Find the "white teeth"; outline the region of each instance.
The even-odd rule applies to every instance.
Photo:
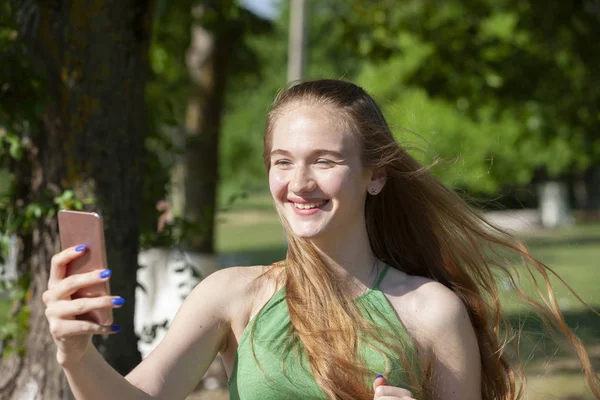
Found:
[[[319,207],[326,203],[326,201],[324,200],[319,202],[313,203],[294,203],[295,207],[299,209],[310,209]]]

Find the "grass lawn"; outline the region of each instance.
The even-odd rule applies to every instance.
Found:
[[[514,326],[521,326],[521,335],[520,353],[529,382],[527,399],[594,399],[583,378],[582,370],[570,343],[565,339],[556,344],[536,317],[526,308],[516,305],[505,297],[503,302],[507,313]],[[561,277],[585,301],[597,310],[600,310],[600,294],[597,277],[600,272],[600,224],[587,224],[568,228],[545,231],[525,239],[532,254],[543,262]],[[576,332],[588,350],[592,363],[598,371],[600,367],[600,317],[584,307],[575,297],[558,279],[551,277],[555,296],[568,326]],[[533,293],[531,280],[522,282],[526,292]]]
[[[238,201],[226,211],[219,214],[217,218],[216,237],[216,248],[220,255],[221,266],[227,267],[235,265],[246,265],[269,264],[285,257],[285,237],[279,219],[269,196],[264,194],[250,196],[246,199]]]

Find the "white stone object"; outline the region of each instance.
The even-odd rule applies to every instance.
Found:
[[[205,277],[217,270],[218,262],[216,255],[187,252],[174,248],[151,248],[140,252],[138,259],[140,267],[137,274],[138,283],[145,289],[138,287],[136,291],[136,306],[134,318],[135,331],[138,336],[154,325],[161,325],[165,322],[170,323],[186,297],[199,281],[192,273],[190,268],[194,269],[201,277]],[[166,333],[166,329],[158,328],[156,332],[156,337],[150,343],[140,340],[137,345],[144,358],[155,348]]]

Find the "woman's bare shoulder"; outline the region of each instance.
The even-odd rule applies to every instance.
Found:
[[[227,313],[232,319],[236,319],[241,315],[251,313],[254,303],[260,302],[266,294],[277,289],[277,274],[276,267],[272,265],[256,265],[254,266],[239,266],[224,268],[213,273],[199,283],[194,291],[204,291],[208,290],[219,298],[220,302],[226,307]],[[193,297],[193,291],[190,297]]]
[[[432,338],[449,327],[465,321],[466,316],[468,321],[468,313],[462,300],[451,290],[439,282],[425,277],[410,275],[395,269],[390,269],[390,275],[382,289],[405,326],[423,341],[429,337]]]
[[[221,269],[209,275],[206,279],[216,282],[229,283],[236,286],[244,287],[252,283],[256,278],[270,270],[273,266],[257,265],[252,266],[234,266]]]
[[[234,295],[243,295],[248,294],[255,290],[260,284],[258,278],[269,272],[272,266],[257,265],[253,266],[238,266],[223,268],[209,275],[198,284],[196,288],[205,287],[209,287],[213,289],[217,289],[222,295],[226,297]]]
[[[406,300],[404,309],[397,313],[403,315],[402,321],[420,350],[421,360],[424,370],[433,370],[433,384],[440,393],[444,391],[455,393],[461,398],[479,398],[481,392],[480,385],[480,371],[481,361],[476,333],[466,305],[457,294],[444,285],[436,281],[421,277],[411,276],[406,279]]]
[[[451,316],[465,306],[458,296],[451,290],[439,282],[422,276],[410,275],[396,269],[390,268],[389,277],[382,288],[391,300],[401,299],[405,310],[407,305],[410,312],[423,318],[440,313],[445,313],[452,311]]]

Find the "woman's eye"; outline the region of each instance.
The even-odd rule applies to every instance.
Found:
[[[282,167],[286,167],[290,165],[292,164],[289,161],[285,160],[278,160],[274,162],[275,167],[276,166]]]
[[[319,159],[318,161],[317,159],[317,164],[321,165],[322,166],[328,166],[328,167],[336,165],[334,164],[336,163],[330,160],[323,159]]]

